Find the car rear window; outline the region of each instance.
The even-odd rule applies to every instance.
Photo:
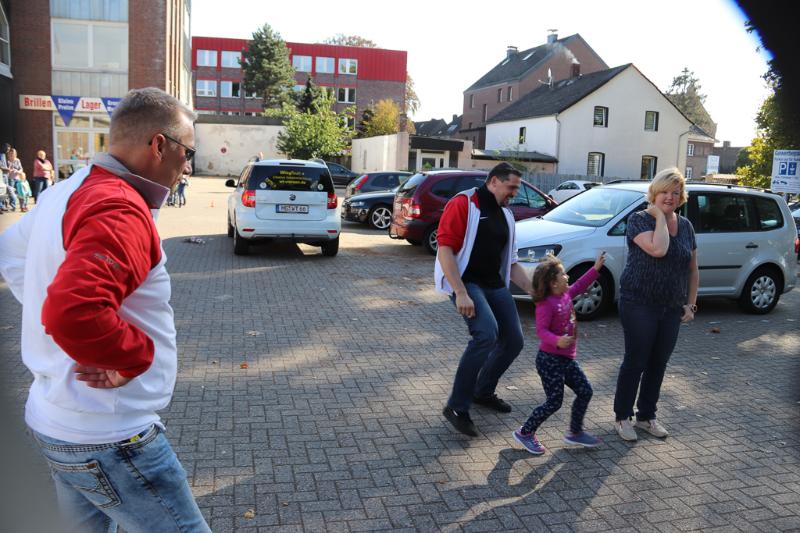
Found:
[[[754,198],[758,214],[759,229],[762,231],[766,231],[779,228],[783,226],[783,217],[779,206],[773,199],[769,198],[756,197]]]
[[[254,165],[248,180],[248,189],[255,190],[270,190],[324,192],[334,192],[334,187],[329,173],[326,169],[315,167],[308,167],[293,165],[268,166]]]
[[[428,175],[421,173],[419,173],[414,175],[405,182],[398,190],[398,194],[403,197],[411,197],[418,186],[424,182],[427,179]]]

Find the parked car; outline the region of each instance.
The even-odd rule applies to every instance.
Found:
[[[323,163],[327,166],[334,184],[337,186],[347,186],[351,181],[359,176],[358,174],[337,163],[330,162],[326,162]]]
[[[225,185],[236,189],[229,196],[227,206],[227,218],[228,236],[233,238],[234,253],[238,255],[248,254],[250,243],[258,241],[283,240],[320,246],[324,256],[335,256],[338,252],[341,221],[337,211],[338,201],[330,174],[326,165],[317,162],[300,160],[264,160],[248,163],[237,180],[228,179]]]
[[[796,226],[797,232],[797,239],[795,247],[798,255],[798,259],[800,262],[800,202],[795,202],[788,205],[791,212]]]
[[[383,191],[395,189],[410,177],[413,173],[400,171],[382,171],[380,172],[371,172],[358,177],[347,185],[345,192],[345,199],[357,194],[379,191]]]
[[[341,217],[346,220],[364,223],[378,230],[385,230],[389,228],[392,220],[392,213],[394,198],[399,186],[392,190],[386,191],[379,191],[355,195],[345,199],[342,203]]]
[[[558,202],[561,203],[574,196],[590,189],[595,186],[600,185],[600,183],[582,180],[569,180],[563,182],[553,189],[549,191],[549,195]]]
[[[699,296],[723,296],[737,299],[744,310],[754,313],[767,313],[775,307],[782,293],[792,290],[796,282],[797,270],[794,247],[796,232],[788,206],[779,196],[759,190],[725,185],[691,183],[686,185],[689,199],[679,212],[693,223],[696,234],[700,275]],[[629,214],[647,208],[646,194],[649,183],[636,181],[605,185],[594,188],[560,205],[539,219],[519,222],[517,226],[517,243],[520,260],[532,267],[548,253],[557,254],[573,282],[591,266],[600,251],[606,251],[605,265],[598,280],[573,302],[579,319],[591,319],[597,317],[617,300],[619,292],[619,280],[626,261],[626,224]],[[514,297],[527,298],[526,294],[514,286]]]
[[[436,254],[438,248],[437,235],[438,224],[447,201],[459,192],[483,185],[487,177],[487,172],[448,169],[423,172],[415,174],[399,188],[394,198],[392,222],[389,231],[391,238],[405,239],[412,244],[417,245],[422,244],[432,254]],[[535,187],[523,181],[520,191],[511,201],[508,206],[514,215],[515,221],[543,215],[556,206],[557,202]]]

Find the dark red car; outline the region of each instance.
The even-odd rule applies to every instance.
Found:
[[[449,199],[459,192],[483,185],[487,177],[487,173],[483,171],[445,170],[416,173],[398,189],[394,199],[392,222],[388,231],[392,238],[405,239],[416,246],[422,244],[432,255],[437,253],[437,228],[445,206]],[[519,192],[508,205],[516,220],[520,220],[543,215],[556,206],[557,202],[537,188],[523,181]]]

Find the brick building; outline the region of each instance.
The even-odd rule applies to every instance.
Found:
[[[716,141],[713,136],[709,134],[698,126],[692,125],[690,129],[692,131],[688,134],[687,147],[687,154],[685,172],[686,179],[697,179],[707,174],[708,164],[708,156],[711,155]]]
[[[473,141],[475,148],[485,148],[487,121],[514,102],[550,81],[554,82],[610,68],[578,33],[559,40],[556,34],[550,34],[545,44],[522,51],[513,46],[508,47],[505,58],[464,91],[463,111],[460,130],[458,137]]]
[[[290,60],[295,70],[295,90],[303,90],[307,79],[311,77],[314,83],[331,91],[335,98],[335,110],[339,112],[350,106],[356,106],[356,121],[360,120],[363,111],[377,101],[388,98],[394,100],[402,111],[405,103],[407,52],[403,51],[323,44],[312,44],[285,42],[290,52]],[[242,51],[247,49],[248,41],[243,39],[204,37],[192,37],[192,64],[195,106],[198,113],[241,115],[258,114],[264,109],[262,99],[245,93],[242,82],[243,73],[239,63]]]
[[[731,146],[730,141],[723,141],[723,146],[712,148],[712,154],[720,157],[719,168],[719,172],[722,174],[733,174],[736,169],[736,163],[741,152],[741,151],[747,147],[739,147]]]
[[[63,178],[84,164],[98,152],[107,151],[110,114],[116,104],[130,89],[151,86],[160,87],[191,106],[190,42],[189,38],[190,0],[105,0],[101,2],[76,2],[68,0],[27,0],[3,5],[9,22],[12,83],[12,134],[10,140],[17,148],[25,170],[30,174],[36,151],[42,147]]]

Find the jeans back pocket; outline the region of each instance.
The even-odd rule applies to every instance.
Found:
[[[121,503],[120,499],[97,460],[84,463],[62,463],[47,459],[54,478],[80,492],[93,504],[99,508],[108,508],[113,507]]]

